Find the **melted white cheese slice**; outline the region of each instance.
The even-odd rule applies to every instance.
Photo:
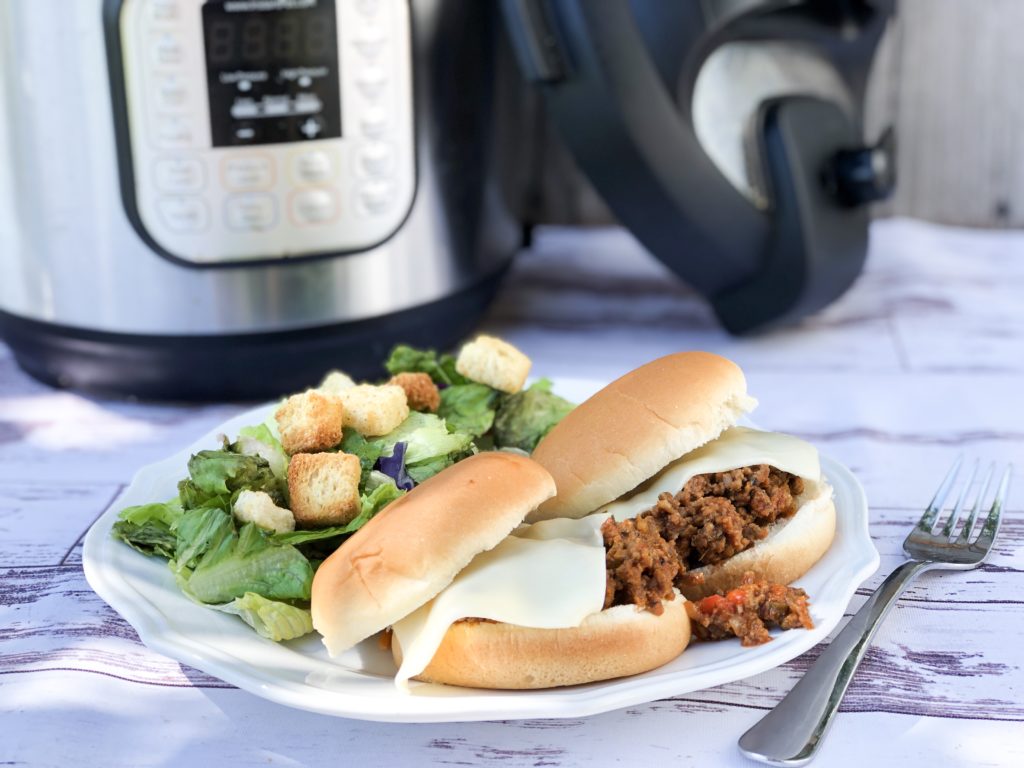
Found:
[[[617,520],[629,519],[654,506],[661,492],[677,493],[692,478],[698,475],[725,471],[758,464],[767,464],[778,469],[814,482],[820,481],[821,473],[817,450],[810,444],[798,438],[780,433],[760,431],[742,427],[734,427],[725,431],[716,439],[685,455],[668,466],[637,489],[600,509],[600,513],[609,513]]]
[[[480,554],[433,600],[392,626],[403,653],[403,661],[395,680],[399,688],[407,690],[409,680],[423,671],[432,659],[449,627],[460,619],[474,617],[534,628],[565,628],[578,626],[586,616],[602,610],[605,593],[605,551],[600,528],[607,515],[593,515],[580,520],[557,519],[521,526],[492,550]]]

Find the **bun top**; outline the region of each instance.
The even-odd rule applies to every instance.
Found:
[[[524,515],[555,494],[555,482],[544,468],[527,458],[511,453],[485,452],[464,460],[429,479],[385,508],[339,548],[317,569],[312,586],[312,619],[331,655],[337,654],[404,617],[440,593],[475,556],[496,546],[524,519]]]
[[[582,517],[625,494],[675,460],[715,438],[757,405],[746,393],[746,380],[738,365],[720,356],[705,352],[682,352],[663,357],[640,367],[609,384],[567,415],[539,444],[532,457],[554,476],[558,495],[542,505],[526,519],[530,522],[557,517]]]

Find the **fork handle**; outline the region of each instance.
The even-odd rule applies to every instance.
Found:
[[[911,560],[900,565],[881,584],[781,702],[739,739],[739,750],[749,758],[775,765],[793,766],[804,765],[813,759],[838,709],[840,703],[880,623],[898,597],[914,577],[931,567],[932,563]]]

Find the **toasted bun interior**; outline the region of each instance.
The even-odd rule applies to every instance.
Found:
[[[416,679],[431,682],[475,688],[510,689],[536,689],[580,684],[637,674],[659,667],[677,657],[686,647],[690,638],[690,622],[684,607],[685,601],[678,597],[663,604],[665,609],[660,617],[631,605],[614,607],[587,617],[580,626],[567,629],[536,629],[501,623],[469,621],[452,625],[430,664]],[[396,639],[391,647],[396,661],[401,666],[401,648]]]
[[[531,522],[558,517],[581,517],[630,491],[674,460],[712,440],[757,404],[747,393],[744,375],[737,365],[722,357],[706,352],[683,352],[660,358],[617,379],[572,411],[541,441],[532,457],[553,475],[559,493],[526,518]]]
[[[528,458],[505,452],[487,452],[465,459],[428,480],[388,506],[332,554],[317,570],[312,585],[312,620],[330,654],[334,656],[402,618],[438,594],[479,553],[493,548],[521,522],[525,514],[554,494],[555,484],[546,470]]]
[[[807,482],[805,491],[798,500],[800,505],[794,516],[773,524],[767,537],[757,542],[750,548],[722,562],[691,571],[705,576],[704,584],[685,588],[683,592],[688,599],[697,600],[717,592],[725,592],[739,585],[745,573],[750,572],[773,583],[788,584],[803,576],[828,550],[834,538],[836,526],[836,514],[830,485],[823,480],[816,483]]]

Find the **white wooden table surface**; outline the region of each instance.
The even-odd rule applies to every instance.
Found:
[[[851,609],[900,561],[900,540],[957,453],[1016,462],[1015,488],[994,558],[979,571],[925,576],[907,593],[884,624],[847,698],[818,764],[827,766],[1024,765],[1024,432],[1024,234],[965,232],[900,220],[876,224],[868,271],[849,294],[820,317],[796,329],[747,340],[732,340],[715,327],[707,310],[619,230],[546,231],[534,251],[520,258],[486,325],[529,352],[539,374],[609,378],[670,350],[704,348],[727,354],[745,367],[751,392],[762,401],[755,417],[763,427],[799,433],[851,467],[865,485],[871,505],[872,534],[882,555],[882,569],[860,589]],[[749,765],[737,754],[734,741],[786,692],[816,655],[816,651],[749,680],[585,719],[438,725],[383,725],[314,715],[274,705],[145,649],[129,626],[87,587],[80,565],[81,536],[138,468],[176,450],[237,411],[239,406],[177,407],[107,402],[49,389],[25,377],[0,345],[0,765],[33,766],[473,764],[511,766],[636,765]]]

